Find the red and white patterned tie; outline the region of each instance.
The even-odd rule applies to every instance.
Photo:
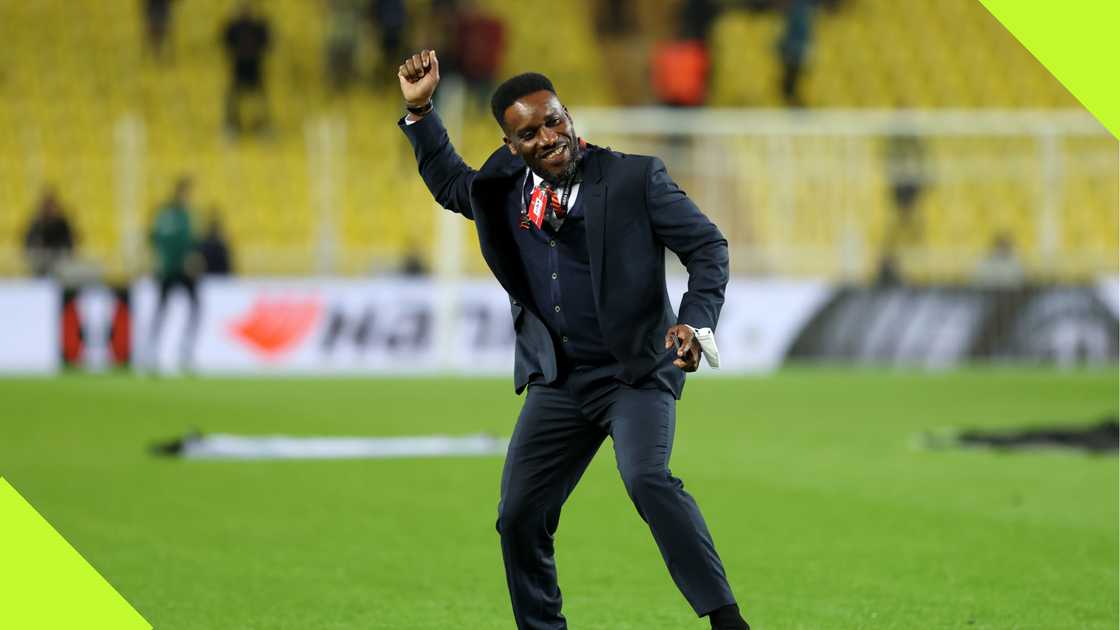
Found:
[[[540,230],[547,212],[550,222],[554,228],[564,219],[566,212],[560,201],[555,189],[546,183],[534,188],[530,199],[528,213],[530,221]]]

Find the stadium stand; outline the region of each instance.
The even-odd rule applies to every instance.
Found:
[[[364,84],[343,95],[331,95],[324,85],[324,2],[277,0],[258,3],[272,25],[274,41],[266,64],[271,133],[235,140],[223,133],[222,106],[228,73],[218,34],[236,4],[223,0],[196,0],[175,4],[170,62],[155,62],[144,53],[141,2],[122,0],[92,3],[42,0],[0,5],[0,31],[7,53],[0,75],[0,129],[0,189],[0,275],[24,273],[19,244],[36,196],[44,183],[54,183],[72,210],[83,255],[103,268],[109,279],[123,280],[147,269],[144,232],[154,209],[182,172],[195,176],[197,208],[220,207],[242,272],[260,274],[324,272],[357,273],[391,269],[413,243],[431,257],[434,214],[408,149],[391,122],[400,114],[399,97],[391,78],[376,89]],[[1078,104],[975,0],[850,0],[817,19],[804,95],[812,108],[1072,108]],[[989,186],[942,170],[919,201],[924,215],[941,217],[922,230],[923,247],[982,252],[996,233],[1007,232],[1029,259],[1039,248],[1033,203],[1039,192],[1005,177]],[[590,0],[576,0],[550,22],[560,37],[541,38],[535,21],[515,19],[507,5],[493,0],[481,4],[509,18],[505,74],[536,68],[551,74],[573,106],[611,105],[612,91],[595,40]],[[1063,152],[1090,159],[1090,169],[1064,173],[1058,196],[1063,209],[1058,238],[1061,251],[1093,255],[1065,257],[1061,274],[1084,276],[1117,250],[1117,155],[1111,138],[1063,140]],[[779,107],[774,43],[782,25],[780,15],[734,10],[719,18],[713,35],[714,87],[709,104],[719,107]],[[720,217],[736,243],[761,250],[790,237],[807,247],[832,247],[843,234],[815,212],[800,212],[779,228],[761,211],[749,217]],[[934,137],[926,150],[940,165],[962,156],[990,160],[1024,139]],[[479,165],[497,140],[487,113],[469,112],[455,141],[469,162]],[[891,199],[885,192],[862,212],[862,239],[881,244],[892,227]],[[649,38],[669,32],[670,1],[651,2],[644,26]],[[741,208],[763,208],[771,197],[764,181],[734,189]],[[818,206],[831,192],[808,178],[797,186],[794,206]],[[865,171],[864,188],[888,190],[883,168]],[[743,140],[738,165],[749,169],[759,144]],[[519,15],[548,11],[549,3],[533,0],[517,4]],[[361,68],[368,75],[375,62],[373,47],[363,43]],[[821,273],[790,262],[768,271]],[[471,245],[469,272],[483,268]],[[812,155],[819,147],[794,143],[793,150]],[[428,2],[409,2],[412,12],[427,11]],[[53,24],[54,36],[43,38],[41,25]],[[860,273],[874,273],[870,253]],[[412,41],[422,46],[425,36],[416,32]],[[325,256],[323,243],[338,243]]]

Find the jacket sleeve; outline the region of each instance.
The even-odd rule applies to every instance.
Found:
[[[646,203],[656,237],[676,254],[688,272],[688,289],[681,301],[677,322],[698,328],[707,327],[715,329],[724,300],[725,289],[729,276],[729,262],[727,241],[715,224],[709,220],[668,175],[664,164],[659,158],[651,158],[646,174]]]
[[[469,219],[474,219],[470,203],[470,187],[478,172],[468,166],[456,152],[441,121],[436,113],[432,112],[413,124],[406,124],[404,117],[398,121],[398,125],[408,138],[413,148],[421,176],[434,198],[442,207],[462,215]]]

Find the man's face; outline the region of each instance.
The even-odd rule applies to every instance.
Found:
[[[510,151],[515,155],[520,155],[532,170],[554,184],[561,183],[571,175],[577,164],[579,147],[572,120],[553,92],[541,90],[522,97],[509,106],[504,113],[503,131],[507,134],[503,139]]]
[[[192,191],[192,185],[188,182],[181,182],[177,184],[175,191],[175,198],[181,205],[189,205]]]

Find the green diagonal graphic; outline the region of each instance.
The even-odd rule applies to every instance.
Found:
[[[126,601],[8,482],[0,477],[0,628],[26,630],[150,630],[151,626]]]
[[[1120,138],[1120,83],[1117,79],[1116,65],[1120,60],[1120,0],[1070,0],[1066,2],[1052,2],[1037,0],[979,0],[988,10],[1065,88],[1115,136]]]

